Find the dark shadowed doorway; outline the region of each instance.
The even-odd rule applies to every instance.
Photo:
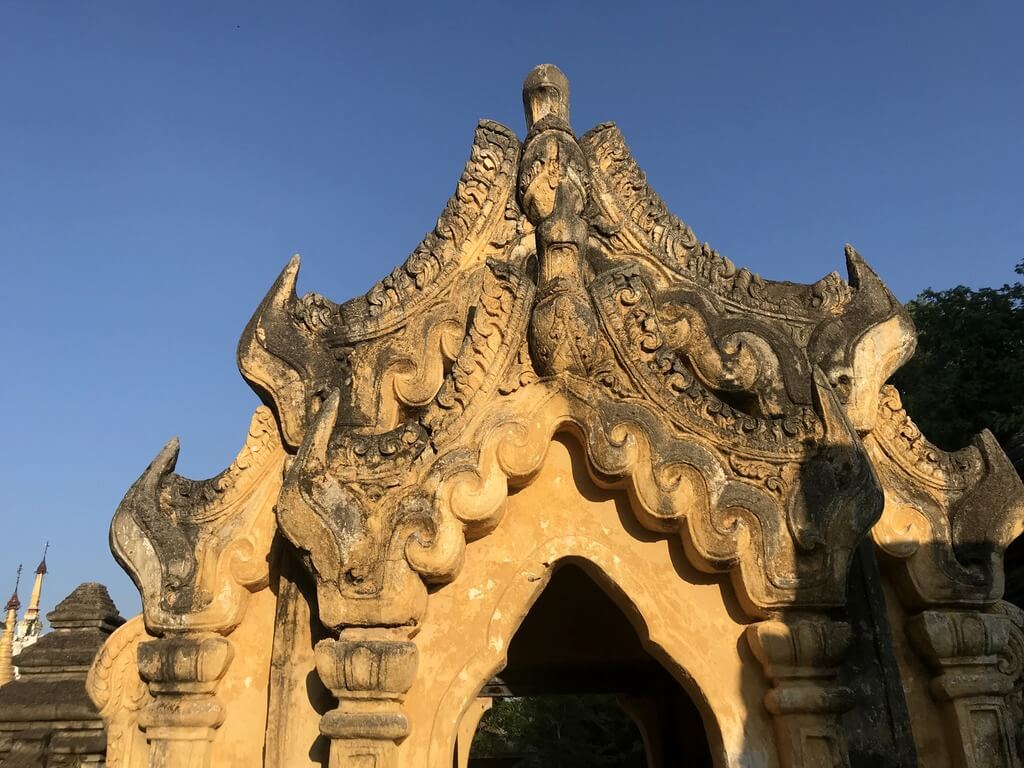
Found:
[[[455,758],[456,768],[663,768],[682,766],[701,768],[712,766],[704,725],[694,704],[672,675],[643,648],[639,635],[614,601],[580,565],[561,563],[510,643],[507,666],[483,688],[476,712],[484,712],[469,749],[466,743],[472,732],[461,732]]]

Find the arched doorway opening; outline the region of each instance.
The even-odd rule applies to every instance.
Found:
[[[594,768],[662,768],[681,765],[703,768],[712,765],[709,746],[699,712],[688,695],[668,671],[646,651],[636,630],[614,601],[586,571],[587,565],[563,560],[510,642],[506,666],[486,684],[464,719],[456,747],[456,768],[571,768],[587,766]]]

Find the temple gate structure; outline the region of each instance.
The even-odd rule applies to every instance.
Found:
[[[605,123],[578,137],[569,123],[569,82],[556,67],[542,64],[525,81],[526,138],[495,122],[479,123],[464,173],[435,227],[410,256],[364,295],[339,305],[318,294],[295,295],[298,256],[285,267],[242,334],[237,356],[241,373],[261,398],[238,458],[213,480],[196,481],[174,474],[178,442],[169,442],[127,493],[111,524],[111,548],[142,594],[143,613],[114,630],[92,668],[88,688],[105,721],[111,768],[230,766],[365,768],[450,768],[463,753],[489,696],[545,687],[621,693],[646,738],[650,765],[785,768],[857,766],[1008,767],[1021,765],[1023,618],[1003,600],[1003,550],[1024,529],[1024,487],[990,432],[950,454],[927,442],[886,380],[913,354],[917,337],[905,310],[856,251],[846,247],[847,281],[832,273],[810,286],[765,280],[701,243],[651,190],[615,124]],[[607,616],[618,611],[616,630],[558,620],[559,615]]]

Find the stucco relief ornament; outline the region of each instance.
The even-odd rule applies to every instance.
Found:
[[[271,537],[281,535],[280,557],[311,582],[306,596],[295,584],[279,593],[281,602],[307,600],[321,638],[314,653],[317,674],[338,703],[318,723],[331,748],[330,765],[394,766],[411,726],[402,702],[419,678],[418,637],[429,606],[465,566],[468,545],[500,527],[510,495],[537,480],[555,436],[569,435],[596,486],[620,490],[627,509],[648,532],[678,539],[691,566],[726,577],[749,624],[748,644],[765,672],[781,765],[847,765],[847,748],[839,717],[855,703],[851,692],[837,681],[852,635],[844,618],[851,558],[872,529],[916,609],[970,605],[988,618],[922,614],[912,629],[921,653],[941,666],[952,635],[966,627],[996,652],[1007,621],[988,613],[999,597],[999,556],[1020,525],[1020,486],[989,437],[952,456],[924,443],[883,383],[912,354],[916,336],[908,315],[857,251],[846,247],[848,282],[833,273],[810,286],[766,280],[701,243],[651,189],[616,126],[606,123],[577,138],[569,122],[569,82],[555,66],[543,65],[530,72],[522,89],[528,134],[522,143],[510,128],[485,120],[478,125],[464,172],[435,226],[410,256],[363,296],[338,304],[318,294],[295,295],[299,257],[288,263],[245,328],[238,349],[239,370],[262,399],[245,449],[226,474],[201,484],[173,475],[177,444],[169,445],[128,493],[111,526],[112,547],[143,593],[146,637],[134,635],[140,678],[148,686],[140,721],[157,735],[154,753],[190,755],[185,740],[210,741],[223,716],[213,693],[231,662],[230,636],[245,614],[246,594],[265,586]],[[125,666],[123,656],[105,658],[103,681]],[[166,705],[178,694],[193,696],[191,710]],[[173,666],[173,657],[195,660],[188,669]]]
[[[878,491],[847,414],[853,402],[834,387],[830,371],[851,370],[878,325],[907,326],[898,304],[855,254],[849,256],[853,281],[844,304],[822,308],[809,291],[802,323],[813,330],[795,337],[780,335],[758,309],[745,316],[688,275],[668,280],[666,255],[634,235],[644,254],[617,253],[603,233],[629,230],[633,219],[616,221],[624,203],[599,153],[577,140],[569,124],[568,81],[556,68],[544,64],[529,75],[523,88],[528,138],[480,167],[479,195],[454,198],[444,214],[466,226],[444,228],[448,267],[430,270],[431,282],[392,280],[415,294],[428,289],[435,299],[408,305],[370,300],[374,331],[345,319],[327,340],[296,319],[308,302],[294,297],[296,264],[290,264],[251,322],[240,347],[240,367],[278,412],[286,436],[299,447],[278,506],[278,522],[317,578],[322,618],[328,626],[415,623],[426,602],[426,584],[449,579],[457,572],[464,542],[496,525],[507,488],[528,481],[543,450],[520,448],[521,461],[502,448],[500,465],[489,465],[489,443],[534,414],[548,414],[537,436],[539,446],[571,422],[593,446],[594,461],[630,434],[608,472],[611,482],[637,485],[648,474],[655,480],[638,494],[637,514],[655,529],[680,532],[701,569],[733,571],[743,599],[756,615],[798,598],[807,605],[842,605],[848,551],[878,514]],[[315,397],[295,398],[296,383],[318,378],[339,339],[348,332],[346,375],[299,388]],[[432,332],[462,314],[463,342],[431,342]],[[396,361],[416,360],[417,385],[394,386]],[[655,467],[645,468],[629,445],[666,446],[652,455]],[[899,332],[883,370],[898,364],[908,345]],[[807,372],[797,387],[779,379],[786,365]],[[495,236],[520,209],[517,239]],[[815,333],[828,335],[827,355],[816,358]],[[519,161],[516,175],[497,173],[509,155]],[[360,304],[336,305],[338,317],[354,316]],[[762,281],[765,296],[794,290]],[[508,136],[509,130],[487,124],[487,136]],[[306,339],[300,347],[282,341],[298,334]],[[840,533],[850,545],[825,546]]]
[[[339,635],[318,652],[318,667],[343,704],[321,725],[340,753],[351,754],[366,739],[385,753],[402,739],[403,727],[351,736],[344,686],[331,659],[371,642],[416,665],[406,646],[426,607],[428,585],[452,579],[460,568],[466,540],[485,535],[500,521],[507,493],[535,476],[555,432],[577,432],[595,472],[608,483],[629,489],[638,519],[653,530],[680,536],[699,569],[730,572],[743,603],[756,617],[796,604],[813,611],[843,605],[849,554],[880,512],[880,494],[850,419],[857,416],[857,386],[845,386],[879,325],[895,328],[880,369],[860,373],[868,388],[907,354],[905,314],[855,253],[849,257],[852,281],[822,299],[819,288],[799,290],[742,275],[725,291],[717,271],[694,267],[705,255],[642,182],[623,144],[609,151],[607,125],[578,141],[569,123],[569,82],[557,68],[543,64],[528,75],[523,94],[528,132],[523,146],[505,127],[482,122],[467,168],[436,229],[404,264],[362,299],[338,306],[320,296],[295,297],[296,260],[288,266],[247,327],[238,351],[241,370],[276,413],[287,446],[294,450],[276,509],[278,524],[316,580],[320,619]],[[398,724],[402,690],[379,690],[380,710]],[[775,317],[792,309],[780,333]]]
[[[590,277],[587,261],[588,225],[582,216],[589,194],[589,173],[586,160],[569,124],[569,82],[556,67],[544,65],[531,72],[524,85],[523,96],[529,130],[524,149],[518,183],[518,193],[527,218],[536,228],[536,247],[537,295],[532,312],[529,340],[535,367],[543,376],[569,372],[586,378],[591,372],[598,352],[598,324],[583,282]]]

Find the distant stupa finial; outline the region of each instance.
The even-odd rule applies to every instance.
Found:
[[[38,621],[40,609],[41,595],[43,579],[47,572],[46,557],[50,543],[47,541],[44,548],[43,558],[37,567],[35,573],[35,578],[29,604],[24,617],[25,621],[31,626],[35,627]]]
[[[16,583],[13,593],[6,606],[7,611],[13,610],[17,611],[20,607],[20,601],[18,597],[18,591],[20,584],[20,579],[22,571],[22,566],[20,563],[17,570]]]

